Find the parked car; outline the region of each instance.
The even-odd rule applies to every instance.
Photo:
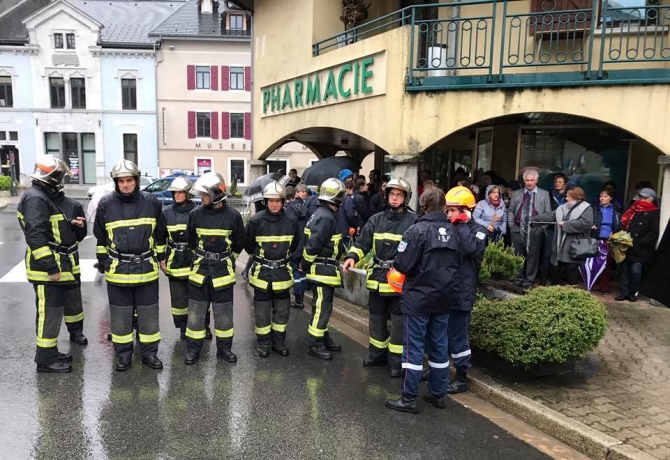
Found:
[[[167,190],[174,179],[178,177],[186,177],[195,183],[199,176],[193,175],[188,175],[178,174],[164,177],[153,182],[146,187],[144,191],[152,194],[162,202],[164,207],[173,203],[173,198],[172,193]],[[196,196],[192,200],[198,205],[202,204],[199,196]]]
[[[146,187],[155,181],[154,177],[146,176],[140,176],[140,190],[142,191],[146,189]],[[88,196],[90,200],[97,190],[104,187],[113,181],[109,181],[107,184],[93,186],[88,189]]]

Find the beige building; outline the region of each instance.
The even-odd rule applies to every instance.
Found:
[[[261,161],[290,140],[301,142],[320,156],[328,156],[341,149],[357,159],[374,150],[376,166],[417,183],[418,171],[425,168],[442,187],[450,186],[457,168],[462,167],[477,181],[482,181],[484,171],[493,170],[509,181],[517,178],[526,167],[540,171],[542,187],[550,187],[553,173],[564,172],[573,184],[585,187],[589,199],[595,199],[605,180],[615,180],[619,201],[624,203],[635,193],[634,184],[646,179],[663,195],[670,195],[670,131],[666,114],[670,98],[669,1],[593,1],[549,2],[521,0],[440,3],[424,0],[369,0],[345,25],[341,1],[328,0],[236,0],[237,5],[253,10],[254,24],[254,158]],[[662,199],[662,223],[670,218],[670,199]]]

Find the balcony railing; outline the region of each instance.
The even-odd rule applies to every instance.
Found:
[[[531,11],[518,12],[521,2],[482,0],[468,0],[459,2],[411,6],[347,31],[344,40],[336,37],[314,44],[314,54],[318,55],[322,50],[384,32],[390,27],[410,26],[410,44],[406,88],[414,91],[474,89],[506,87],[580,86],[585,85],[670,83],[670,5],[659,5],[647,0],[646,6],[610,7],[608,0],[595,0],[583,3],[589,7],[578,9],[555,9],[563,3],[552,0],[533,0]]]

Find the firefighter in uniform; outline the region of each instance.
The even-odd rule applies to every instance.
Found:
[[[161,369],[163,365],[157,354],[160,339],[159,324],[159,304],[158,289],[159,265],[165,271],[165,252],[166,226],[161,203],[149,193],[139,191],[140,170],[132,161],[122,160],[113,167],[110,174],[115,183],[115,192],[103,198],[98,205],[94,226],[94,232],[97,242],[98,271],[105,274],[111,314],[112,340],[117,358],[116,371],[124,371],[130,368],[134,348],[133,329],[133,318],[136,310],[142,363],[154,369]]]
[[[474,197],[468,188],[460,186],[449,190],[446,196],[447,215],[452,224],[467,227],[469,236],[468,242],[459,246],[464,247],[474,244],[473,250],[462,254],[460,269],[457,276],[458,286],[455,294],[449,319],[448,332],[449,351],[456,371],[455,379],[450,382],[447,388],[447,394],[455,394],[467,391],[467,372],[470,367],[471,352],[469,342],[470,316],[474,305],[479,274],[486,247],[487,237],[487,230],[472,219],[471,214],[476,205]]]
[[[332,311],[334,290],[342,285],[341,276],[339,270],[339,259],[342,236],[336,215],[346,196],[346,188],[340,180],[335,178],[331,178],[324,181],[320,187],[319,206],[312,215],[306,225],[304,233],[304,245],[302,267],[306,274],[306,279],[314,285],[313,291],[312,312],[308,328],[309,342],[308,353],[315,357],[326,360],[332,359],[332,351],[341,351],[341,346],[335,343],[330,336],[328,330],[328,322]]]
[[[171,183],[168,191],[172,192],[174,203],[164,208],[163,213],[166,219],[167,231],[166,264],[165,272],[169,280],[171,300],[171,311],[175,327],[180,329],[180,339],[186,339],[186,331],[188,312],[188,290],[189,286],[188,279],[193,259],[192,252],[188,249],[187,234],[187,225],[190,212],[194,209],[195,205],[191,199],[192,195],[193,182],[186,177],[177,177]],[[210,313],[206,317],[206,338],[211,341],[212,335],[209,326]]]
[[[388,207],[383,211],[372,216],[361,232],[360,236],[353,245],[343,265],[343,271],[347,271],[363,258],[371,250],[373,254],[373,263],[367,274],[367,287],[369,291],[369,356],[363,362],[364,367],[379,366],[389,364],[392,378],[401,377],[402,333],[402,312],[400,306],[400,296],[388,285],[387,272],[392,268],[398,245],[404,233],[415,223],[418,216],[407,208],[411,197],[411,185],[402,178],[389,180],[385,192]],[[391,322],[391,331],[390,335],[387,325],[389,318]]]
[[[254,288],[255,331],[258,343],[258,355],[264,358],[270,356],[270,348],[282,356],[289,356],[289,351],[285,344],[286,329],[290,313],[290,289],[293,284],[293,274],[290,266],[291,256],[297,247],[301,238],[300,225],[294,216],[284,210],[286,195],[286,189],[276,181],[267,185],[262,192],[266,209],[253,215],[246,227],[246,251],[253,259],[249,274],[249,282]]]
[[[80,272],[77,245],[86,235],[85,220],[82,207],[72,200],[65,198],[62,191],[64,178],[69,172],[67,165],[60,159],[51,155],[39,157],[33,176],[32,187],[25,192],[18,207],[18,219],[27,244],[25,260],[27,279],[34,287],[36,294],[36,349],[35,360],[38,372],[63,373],[71,371],[71,355],[58,352],[57,339],[64,316],[71,340],[83,345],[88,342],[82,333],[83,317],[78,281]]]
[[[200,194],[203,204],[190,213],[187,229],[187,233],[189,249],[194,251],[194,260],[189,277],[189,295],[187,329],[186,328],[187,346],[185,365],[195,364],[198,360],[203,341],[206,337],[205,318],[211,303],[214,318],[217,349],[217,356],[229,362],[237,362],[237,356],[231,351],[233,336],[233,287],[235,283],[235,260],[244,247],[245,241],[244,225],[240,213],[226,204],[226,186],[222,176],[214,171],[202,175],[196,182],[193,189]]]

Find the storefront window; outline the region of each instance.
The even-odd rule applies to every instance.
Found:
[[[95,144],[95,134],[91,133],[82,134],[82,159],[83,165],[84,183],[88,184],[92,184],[96,183],[96,167],[95,163],[96,159]]]
[[[537,169],[540,174],[539,186],[550,191],[552,187],[554,174],[561,172],[568,176],[570,186],[579,186],[584,189],[589,203],[596,200],[605,182],[612,179],[617,185],[617,197],[624,197],[629,150],[629,142],[621,140],[621,131],[613,128],[553,128],[522,129],[519,168],[520,175],[528,168]]]

